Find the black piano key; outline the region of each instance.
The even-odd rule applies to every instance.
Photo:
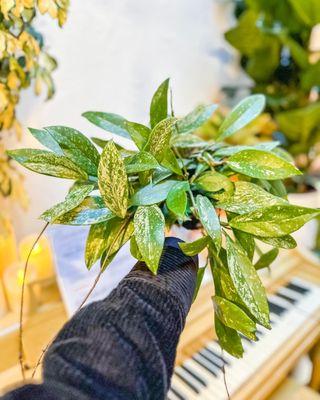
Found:
[[[182,365],[181,368],[185,370],[188,373],[203,386],[206,387],[207,387],[207,382],[201,377],[200,377],[198,373],[197,373],[189,367]]]
[[[215,351],[208,347],[205,347],[206,350],[217,358],[221,360],[221,361],[225,363],[225,365],[230,365],[229,361],[224,357],[223,356],[216,353]]]
[[[185,376],[181,374],[177,371],[175,369],[174,374],[177,375],[191,390],[197,394],[200,394],[200,390],[189,381]]]
[[[269,307],[270,311],[279,316],[281,316],[286,310],[287,309],[279,305],[272,302],[273,301],[268,300]]]
[[[175,396],[180,400],[187,400],[175,387],[171,387],[170,389]]]
[[[214,368],[209,365],[208,365],[201,360],[201,357],[195,357],[195,356],[191,358],[199,365],[207,371],[216,377],[218,376],[218,371]]]
[[[198,353],[210,363],[214,365],[214,366],[218,368],[218,370],[222,370],[222,366],[219,362],[215,361],[210,357],[207,355],[202,351],[201,351]]]
[[[223,360],[222,360],[211,353],[205,348],[202,350],[215,364],[216,365],[217,365],[221,368],[223,368],[224,364]]]
[[[285,294],[277,292],[276,295],[277,296],[284,299],[285,300],[292,304],[295,304],[297,301],[297,299],[292,298]]]
[[[295,291],[300,294],[304,294],[303,295],[309,292],[310,290],[307,288],[301,286],[295,283],[290,282],[285,285],[286,287]]]

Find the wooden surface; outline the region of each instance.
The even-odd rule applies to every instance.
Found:
[[[287,378],[280,387],[276,389],[276,390],[271,396],[268,400],[320,400],[320,395],[313,390],[307,387],[299,385],[294,379]]]

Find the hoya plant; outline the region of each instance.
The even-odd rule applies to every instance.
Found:
[[[113,140],[89,139],[77,130],[62,126],[53,126],[42,129],[30,129],[31,134],[49,150],[23,149],[9,151],[10,156],[28,169],[43,174],[74,181],[64,201],[44,212],[40,217],[49,224],[90,225],[84,256],[88,270],[100,259],[100,274],[104,271],[124,244],[129,242],[132,255],[139,260],[143,260],[153,274],[157,273],[166,233],[174,224],[201,231],[203,237],[193,242],[180,244],[182,251],[191,257],[207,249],[208,264],[198,271],[197,290],[206,267],[211,271],[215,289],[213,297],[216,333],[223,348],[235,357],[241,357],[243,350],[240,333],[253,341],[258,324],[270,329],[268,301],[257,271],[268,266],[276,258],[279,248],[290,249],[297,245],[290,235],[308,221],[320,214],[320,210],[289,205],[282,180],[300,174],[299,170],[277,152],[278,142],[261,143],[255,146],[230,146],[223,141],[256,118],[264,110],[265,100],[263,95],[252,95],[236,106],[220,125],[219,134],[215,141],[205,141],[192,133],[208,120],[217,108],[215,104],[198,107],[183,118],[177,118],[168,106],[168,79],[158,87],[151,101],[149,126],[127,120],[119,115],[101,112],[86,112],[82,115],[91,122],[109,132],[132,140],[136,146],[136,151],[129,151],[117,144]],[[258,245],[261,241],[268,245],[268,251],[262,254]],[[93,142],[103,149],[100,154]]]

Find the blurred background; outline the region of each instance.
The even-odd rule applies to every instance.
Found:
[[[55,125],[65,125],[78,129],[89,137],[112,138],[110,134],[90,124],[80,115],[86,111],[106,111],[126,116],[131,120],[147,123],[149,102],[158,84],[170,76],[173,92],[174,109],[177,116],[187,113],[200,104],[213,102],[222,103],[218,113],[198,132],[204,138],[214,138],[225,114],[238,100],[251,93],[265,93],[267,100],[266,112],[250,125],[232,138],[232,144],[252,144],[268,140],[279,140],[288,157],[304,171],[302,178],[288,182],[287,186],[292,202],[308,207],[320,207],[320,100],[320,4],[318,0],[249,0],[245,1],[183,0],[120,0],[93,0],[86,2],[73,0],[23,1],[1,1],[0,52],[0,190],[0,275],[7,294],[0,291],[0,305],[6,303],[0,311],[0,390],[20,380],[17,364],[18,308],[21,283],[21,265],[43,223],[38,218],[42,212],[63,199],[70,184],[20,169],[5,154],[5,149],[39,146],[27,129]],[[86,229],[67,228],[63,231],[53,231],[40,242],[31,261],[34,265],[27,297],[26,341],[30,365],[34,364],[44,345],[58,328],[76,308],[80,294],[87,290],[86,278],[94,276],[95,270],[89,276],[82,259]],[[252,378],[251,386],[241,382],[237,399],[317,399],[320,386],[319,314],[320,300],[311,300],[317,307],[311,311],[306,307],[305,333],[298,326],[286,337],[286,326],[277,331],[277,339],[260,349],[265,355],[261,376],[257,378],[259,367],[251,356]],[[320,282],[319,237],[317,221],[312,221],[295,234],[299,247],[291,256],[285,255],[278,261],[274,273],[265,276],[268,289],[273,292],[284,284],[283,273],[298,280],[294,283],[307,293],[313,292]],[[121,261],[124,267],[120,275],[111,264],[96,296],[104,296],[134,263],[127,252],[123,252]],[[283,335],[288,346],[272,363],[267,360],[284,345],[279,338]],[[67,264],[72,266],[70,274],[63,272]],[[24,37],[22,20],[28,22]],[[128,142],[117,137],[117,141],[129,146]],[[71,236],[75,245],[70,251]],[[198,340],[194,325],[194,341]]]

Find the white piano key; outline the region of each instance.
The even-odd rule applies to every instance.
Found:
[[[177,375],[173,374],[172,379],[172,383],[173,387],[176,387],[177,391],[187,400],[199,400],[199,398],[197,394],[187,386],[187,384],[182,380]]]

